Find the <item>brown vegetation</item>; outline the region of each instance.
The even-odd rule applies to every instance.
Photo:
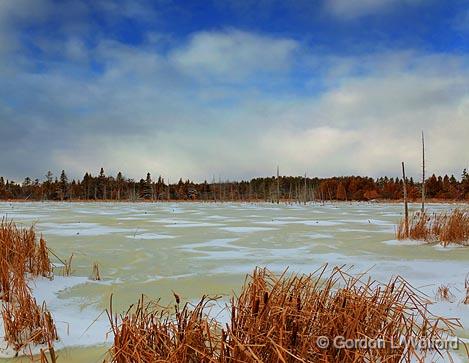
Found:
[[[464,301],[463,299],[463,303],[467,305],[468,303],[469,305],[469,276],[467,277],[466,278],[465,283],[466,295]]]
[[[101,279],[100,271],[99,268],[99,264],[95,262],[93,265],[91,279],[96,281],[100,281]]]
[[[451,243],[463,245],[469,245],[469,211],[465,211],[460,209],[456,209],[450,212],[428,215],[425,213],[415,213],[409,222],[408,231],[407,233],[405,219],[400,222],[397,228],[397,239],[401,240],[405,239],[422,240],[431,243],[438,242],[445,246]]]
[[[112,316],[112,311],[108,312],[114,336],[114,344],[111,350],[112,361],[120,363],[127,362],[151,362],[160,361],[183,362],[204,362],[216,356],[220,342],[214,330],[215,324],[204,315],[206,304],[210,301],[203,298],[192,310],[187,303],[181,309],[178,297],[174,315],[170,313],[170,309],[161,306],[156,302],[150,301],[145,303],[143,296],[138,303],[119,319]]]
[[[62,274],[64,277],[69,276],[71,275],[72,271],[72,261],[74,256],[73,253],[72,253],[68,259],[64,261],[62,261],[63,266],[62,267]]]
[[[29,290],[25,284],[16,290],[11,296],[10,302],[3,305],[2,313],[5,335],[4,339],[13,347],[16,352],[30,344],[46,344],[57,340],[57,333],[55,325],[51,315],[44,303],[40,308],[36,303]]]
[[[283,275],[279,277],[264,269],[257,269],[248,277],[239,297],[234,297],[230,303],[231,321],[224,328],[208,317],[208,299],[204,297],[195,307],[191,308],[186,304],[182,308],[177,294],[175,308],[162,307],[156,302],[144,302],[143,297],[123,315],[112,315],[112,304],[108,314],[114,336],[114,344],[110,351],[110,360],[115,363],[164,361],[169,362],[390,362],[406,362],[426,356],[430,352],[399,344],[410,339],[433,339],[444,338],[460,325],[458,321],[439,318],[431,315],[426,308],[428,301],[418,294],[404,279],[397,277],[385,285],[348,274],[342,269],[336,267],[328,277],[324,269],[312,275]],[[359,347],[342,349],[331,344],[336,336],[342,336],[347,339],[382,341],[382,346],[373,348]],[[319,347],[318,338],[331,343],[326,347]],[[431,354],[450,354],[443,351],[436,351]]]
[[[443,285],[439,287],[438,288],[436,296],[437,300],[444,301],[452,302],[454,298],[454,296],[451,292],[449,286]]]
[[[2,307],[2,315],[4,326],[4,339],[16,352],[30,344],[50,344],[57,339],[57,332],[51,315],[45,305],[38,306],[27,284],[27,278],[40,276],[52,278],[52,265],[49,258],[45,240],[41,237],[38,241],[33,227],[29,228],[18,228],[14,223],[2,220],[0,226],[0,276]]]

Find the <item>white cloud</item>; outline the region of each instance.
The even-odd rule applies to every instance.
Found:
[[[423,0],[325,0],[324,6],[327,12],[328,12],[336,17],[347,20],[358,18],[364,16],[378,14],[382,13],[396,6],[409,5],[414,5],[423,2]]]
[[[457,73],[457,69],[442,68],[430,77],[428,73],[429,59],[421,54],[419,62],[416,58],[412,70],[403,67],[399,73],[395,67],[385,67],[383,57],[375,73],[344,78],[341,83],[318,96],[300,96],[288,99],[264,95],[254,100],[249,93],[243,93],[241,102],[233,107],[209,111],[197,99],[178,101],[182,111],[189,104],[194,113],[182,123],[163,128],[155,125],[144,133],[90,136],[83,135],[90,149],[100,151],[81,153],[77,150],[61,152],[62,165],[74,165],[67,160],[78,159],[76,169],[81,171],[82,165],[88,165],[90,170],[97,170],[103,164],[114,170],[120,168],[137,177],[148,170],[154,174],[160,173],[175,180],[183,176],[198,180],[211,179],[212,175],[230,179],[273,174],[278,163],[283,173],[299,175],[306,171],[311,175],[321,176],[351,174],[398,176],[400,161],[406,161],[409,175],[418,176],[420,164],[420,130],[426,130],[428,173],[454,173],[457,177],[469,161],[467,157],[467,136],[469,132],[469,98],[466,85],[469,81],[469,70],[459,68],[458,76],[447,76]],[[446,64],[459,64],[448,56]],[[173,117],[183,115],[174,110]],[[157,120],[162,115],[155,109]]]
[[[76,59],[89,59],[103,65],[103,72],[88,74],[85,68],[78,68],[83,74],[71,71],[69,62],[55,63],[53,69],[40,73],[30,73],[19,64],[0,77],[4,86],[0,91],[0,154],[10,156],[0,160],[0,170],[10,176],[42,176],[47,169],[58,170],[65,169],[72,176],[82,176],[83,171],[98,171],[102,165],[109,172],[120,170],[137,179],[148,171],[155,175],[162,174],[174,180],[185,177],[201,180],[221,177],[234,179],[273,174],[278,163],[283,174],[336,175],[347,174],[398,175],[400,161],[407,161],[409,173],[416,175],[420,162],[419,133],[423,128],[427,135],[429,172],[458,174],[467,164],[467,136],[469,132],[469,66],[462,56],[404,51],[345,57],[326,56],[310,51],[308,58],[322,66],[313,68],[303,57],[305,51],[295,40],[276,38],[234,30],[220,32],[205,32],[194,34],[185,45],[173,46],[168,55],[156,51],[153,41],[136,48],[110,40],[103,40],[94,48],[88,50],[80,39],[70,38],[63,43],[43,46],[53,51],[68,43],[69,57]],[[322,88],[314,93],[287,92],[292,80],[285,73],[294,64],[302,74],[293,81],[308,84],[322,83]],[[278,79],[272,88],[266,91],[262,72],[270,73],[268,79]]]
[[[446,62],[441,62],[442,56],[415,55],[412,67],[403,65],[398,72],[395,66],[387,67],[385,58],[380,56],[379,68],[370,69],[369,73],[346,77],[336,86],[323,93],[320,97],[301,102],[280,113],[276,113],[277,117],[286,121],[275,124],[262,135],[263,152],[294,170],[304,169],[319,175],[355,174],[380,175],[398,175],[399,161],[407,161],[409,172],[417,176],[420,165],[420,131],[424,130],[427,136],[428,167],[430,173],[453,173],[458,176],[461,170],[469,164],[467,152],[467,137],[462,135],[469,135],[469,70],[461,65],[456,56],[445,56]]]
[[[215,77],[223,81],[234,80],[251,75],[256,72],[275,72],[289,69],[291,64],[293,53],[298,47],[297,42],[291,39],[277,38],[235,30],[229,30],[221,32],[201,32],[194,34],[187,45],[174,51],[171,56],[172,61],[183,71],[191,74],[199,78],[207,77]]]

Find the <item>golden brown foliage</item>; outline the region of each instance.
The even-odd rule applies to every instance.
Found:
[[[265,269],[257,269],[247,279],[239,296],[232,298],[230,306],[231,322],[223,329],[207,316],[207,301],[205,297],[191,310],[187,304],[181,309],[177,294],[175,310],[150,302],[144,304],[143,299],[121,316],[113,315],[112,308],[108,312],[114,338],[114,344],[110,351],[111,361],[117,363],[136,362],[317,362],[409,362],[413,359],[420,359],[430,352],[406,347],[401,343],[410,339],[433,339],[444,338],[460,325],[457,320],[438,318],[430,314],[426,307],[428,301],[418,293],[403,279],[398,276],[385,285],[349,275],[342,268],[336,268],[326,277],[326,268],[312,275],[288,275],[277,276]],[[336,336],[353,339],[381,341],[383,345],[375,348],[358,347],[344,349],[331,344]],[[330,342],[327,347],[318,346],[318,339]],[[438,350],[435,354],[449,354]]]
[[[451,243],[463,245],[469,245],[469,211],[465,211],[460,209],[456,209],[446,213],[428,215],[424,213],[415,213],[409,222],[409,234],[406,233],[405,223],[402,219],[397,228],[397,239],[401,240],[406,239],[422,240],[431,243],[438,242],[445,246]]]

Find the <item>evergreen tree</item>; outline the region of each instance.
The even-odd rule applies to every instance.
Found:
[[[107,182],[103,167],[101,167],[100,172],[98,177],[96,198],[105,199],[107,198]]]
[[[44,184],[45,193],[45,197],[46,199],[50,199],[52,194],[53,173],[49,170],[46,174],[45,177],[46,179]]]
[[[68,178],[66,175],[64,170],[62,170],[60,177],[59,187],[60,189],[60,196],[61,200],[67,198],[68,194]]]
[[[467,199],[469,199],[469,175],[466,168],[465,170],[464,168],[462,175],[461,185],[464,197]]]
[[[120,200],[121,198],[121,192],[124,181],[124,180],[123,176],[121,172],[118,172],[117,177],[116,175],[116,180],[117,196],[117,200]]]

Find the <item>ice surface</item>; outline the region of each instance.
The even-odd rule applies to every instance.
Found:
[[[82,346],[87,347],[105,343],[109,325],[103,316],[87,330],[92,322],[108,304],[112,292],[116,300],[115,312],[122,312],[142,294],[172,302],[172,291],[178,292],[184,300],[197,301],[203,293],[228,295],[242,285],[246,273],[250,273],[255,266],[265,266],[276,272],[282,272],[288,267],[291,272],[310,273],[325,264],[353,266],[353,272],[369,271],[370,277],[386,282],[398,273],[433,299],[439,286],[448,285],[455,297],[453,302],[439,301],[429,307],[434,313],[460,318],[465,328],[458,330],[458,336],[469,340],[469,306],[461,304],[465,291],[464,282],[469,270],[469,248],[424,243],[420,241],[396,241],[395,228],[402,215],[402,206],[398,204],[360,203],[341,203],[277,205],[259,203],[0,203],[0,215],[14,216],[16,220],[26,225],[36,221],[38,230],[43,233],[50,247],[60,256],[68,256],[74,252],[74,277],[57,277],[52,281],[38,280],[34,287],[35,297],[46,301],[57,323],[61,340],[59,347]],[[89,281],[93,261],[99,262],[104,281]],[[450,209],[457,206],[428,204],[429,211]],[[420,205],[410,204],[411,211],[418,210]],[[215,315],[221,312],[214,307]]]

